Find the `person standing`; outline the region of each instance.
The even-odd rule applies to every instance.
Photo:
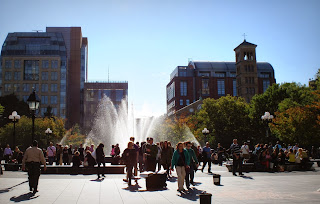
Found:
[[[245,141],[244,143],[241,147],[241,149],[242,157],[243,157],[245,162],[249,160],[250,156],[249,151],[249,147]]]
[[[221,145],[222,144],[218,143],[217,151],[218,157],[218,162],[219,166],[222,166],[223,161],[223,157],[224,149]]]
[[[241,155],[241,151],[240,147],[237,142],[237,139],[233,139],[233,144],[231,144],[230,149],[231,153],[233,157],[233,175],[236,176],[237,176],[236,171],[238,167],[239,173],[239,175],[245,175],[242,172],[242,159],[240,153]]]
[[[170,178],[169,171],[170,171],[171,161],[173,154],[172,148],[168,146],[168,142],[164,140],[163,147],[161,154],[161,163],[164,169],[167,173],[167,177]]]
[[[27,149],[24,155],[22,163],[22,170],[24,171],[27,166],[28,172],[30,192],[32,190],[34,195],[38,190],[38,183],[41,171],[40,166],[41,162],[44,166],[44,171],[46,171],[46,162],[42,151],[38,146],[38,142],[34,140],[32,146]]]
[[[78,149],[78,150],[80,154],[80,156],[79,156],[81,161],[83,162],[84,160],[84,155],[85,151],[84,153],[83,143],[82,145],[81,143]]]
[[[134,147],[134,144],[131,140],[128,144],[127,148],[124,151],[122,155],[122,158],[126,166],[127,172],[126,179],[122,179],[126,182],[128,182],[128,185],[131,186],[132,174],[133,176],[132,172],[135,165],[136,167],[137,161],[137,152]]]
[[[186,178],[185,176],[186,182],[186,186],[189,190],[190,188],[190,182],[193,186],[194,184],[194,173],[195,169],[197,169],[199,165],[197,158],[197,157],[194,151],[191,147],[192,147],[192,145],[190,141],[188,141],[184,144],[186,144],[186,150],[188,151],[190,159],[190,167],[189,171],[186,172]]]
[[[136,161],[137,161],[138,161],[139,153],[139,145],[135,144],[134,145],[135,138],[134,137],[130,137],[130,140],[133,144],[134,149],[136,150],[136,154],[137,156]],[[134,167],[134,176],[137,176],[138,171],[137,164],[138,163],[136,162]]]
[[[62,155],[63,151],[62,146],[63,145],[59,144],[55,146],[57,147],[56,150],[56,165],[62,165]]]
[[[8,163],[11,158],[13,154],[12,150],[11,149],[9,144],[7,144],[6,148],[4,150],[4,158],[6,163]]]
[[[147,171],[151,171],[155,172],[156,166],[156,157],[158,152],[158,148],[157,147],[153,142],[153,138],[150,137],[148,141],[146,142],[148,142],[145,146],[145,151],[146,165],[146,169]]]
[[[184,150],[183,143],[181,142],[179,142],[175,151],[174,151],[171,163],[171,170],[173,170],[175,166],[178,177],[178,187],[177,191],[182,192],[186,191],[183,186],[184,186],[184,182],[186,175],[186,171],[189,171],[190,169],[190,157],[188,152],[185,148]]]
[[[105,177],[104,173],[105,169],[105,156],[103,148],[104,148],[104,144],[102,143],[100,143],[96,149],[96,160],[98,167],[97,171],[98,177],[98,179],[100,179],[100,175],[101,173],[103,178],[104,177]],[[101,163],[103,165],[102,172],[103,173],[99,172],[101,171],[100,167]]]
[[[73,153],[72,144],[71,143],[68,149],[68,163],[70,166],[71,161],[72,163],[72,159]]]
[[[49,165],[52,165],[54,161],[56,154],[56,148],[54,147],[52,142],[50,142],[50,144],[48,148],[47,149],[47,153]]]
[[[203,157],[203,166],[201,170],[203,172],[204,169],[207,163],[208,163],[208,173],[212,173],[211,170],[211,150],[209,142],[206,142],[206,146],[204,147],[203,148],[203,153],[202,151]]]
[[[69,165],[69,157],[68,152],[68,148],[67,144],[64,148],[63,146],[62,157],[64,166],[65,165]]]

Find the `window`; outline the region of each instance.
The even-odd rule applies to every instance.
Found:
[[[215,76],[216,74],[216,77],[225,77],[226,75],[226,73],[224,72],[216,72]]]
[[[204,77],[210,77],[210,72],[201,72],[200,71],[199,76]]]
[[[187,75],[187,70],[185,69],[179,69],[179,76],[182,77],[186,77]]]
[[[20,81],[21,79],[21,72],[14,72],[14,80],[16,81]]]
[[[52,112],[54,116],[57,116],[57,108],[52,108]]]
[[[48,96],[41,96],[41,104],[48,104]]]
[[[47,81],[48,79],[48,72],[42,72],[41,75],[41,80]]]
[[[14,84],[13,87],[14,88],[14,92],[20,92],[20,84]]]
[[[50,99],[50,103],[53,104],[57,104],[57,96],[51,96]]]
[[[5,68],[11,68],[11,60],[5,60]]]
[[[11,84],[4,84],[5,88],[6,89],[3,91],[8,92],[11,90]]]
[[[254,96],[255,92],[255,88],[246,88],[247,92],[247,94],[253,94]]]
[[[39,92],[39,84],[33,84],[32,88],[37,92]]]
[[[10,81],[12,78],[12,72],[5,72],[5,81]]]
[[[116,101],[121,101],[123,98],[123,90],[116,90]]]
[[[29,92],[30,90],[30,84],[23,84],[23,92]]]
[[[224,96],[225,94],[225,81],[222,79],[218,79],[217,82],[218,92],[218,96]]]
[[[15,60],[14,63],[14,68],[21,68],[21,61],[19,60]]]
[[[175,97],[175,82],[174,82],[168,87],[167,88],[167,101],[169,101],[173,98]]]
[[[236,84],[236,79],[233,79],[233,96],[237,96],[237,86],[236,88],[237,84],[236,86],[237,82]]]
[[[41,92],[48,92],[48,84],[42,84],[41,87]]]
[[[270,85],[270,80],[263,80],[263,92],[265,92],[268,88]]]
[[[234,72],[230,72],[230,77],[236,77],[236,73]]]
[[[64,60],[61,61],[61,66],[66,66],[66,61]]]
[[[54,69],[58,68],[58,60],[52,60],[51,63],[51,68]]]
[[[47,112],[47,108],[41,108],[40,111],[41,116],[45,116],[43,115]],[[42,104],[42,99],[41,102]]]
[[[180,99],[180,105],[183,106],[183,99]]]
[[[190,100],[188,98],[186,101],[186,105],[190,105]]]
[[[54,81],[58,80],[58,72],[51,72],[51,80]]]
[[[58,85],[56,84],[51,84],[51,92],[57,92],[58,90]]]
[[[270,73],[261,73],[260,77],[263,78],[270,78]]]
[[[202,95],[209,95],[209,79],[202,79]]]
[[[183,96],[187,96],[187,82],[185,81],[181,81],[180,84],[180,95]]]
[[[62,72],[61,73],[61,79],[66,79],[66,73]]]
[[[42,68],[48,68],[49,66],[49,61],[47,60],[42,60]]]
[[[39,80],[39,61],[37,60],[26,60],[24,64],[24,80]]]
[[[27,100],[29,97],[29,95],[23,95],[23,101],[26,102],[27,102]]]

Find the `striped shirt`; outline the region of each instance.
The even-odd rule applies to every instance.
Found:
[[[231,153],[233,154],[240,155],[241,151],[241,149],[239,145],[238,144],[234,144],[234,142],[230,147]]]

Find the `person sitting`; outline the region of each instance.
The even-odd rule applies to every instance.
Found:
[[[86,155],[84,159],[84,163],[88,164],[87,165],[87,167],[95,167],[93,166],[97,163],[96,162],[94,158],[91,154],[91,153],[88,149],[86,152]]]
[[[296,162],[296,158],[292,148],[290,149],[289,150],[289,151],[286,156],[288,158],[288,162],[291,164],[294,164]]]

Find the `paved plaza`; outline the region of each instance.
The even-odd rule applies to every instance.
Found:
[[[212,194],[212,203],[228,203],[232,204],[243,203],[320,203],[320,168],[316,166],[315,171],[301,172],[266,173],[258,172],[246,173],[244,177],[238,177],[232,176],[232,173],[228,172],[225,166],[221,167],[214,165],[213,172],[221,175],[221,186],[214,185],[212,175],[205,172],[197,171],[195,176],[196,186],[187,194],[181,194],[176,191],[177,187],[176,177],[167,182],[168,185],[166,190],[154,191],[147,191],[145,185],[145,179],[139,180],[139,184],[129,187],[122,180],[125,175],[107,175],[104,180],[96,180],[96,175],[41,175],[39,185],[39,192],[33,196],[28,190],[27,174],[23,172],[10,172],[4,171],[4,175],[0,176],[0,204],[24,202],[22,203],[84,203],[88,204],[103,203],[127,203],[134,204],[147,203],[151,204],[180,203],[200,203],[199,194],[205,191]]]

